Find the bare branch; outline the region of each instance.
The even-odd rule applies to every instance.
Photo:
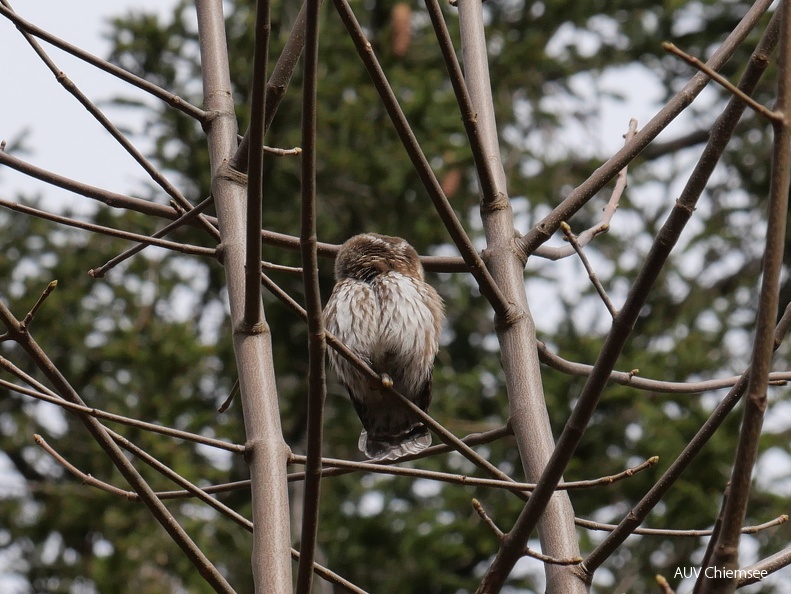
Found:
[[[525,546],[522,552],[523,556],[528,556],[541,561],[547,564],[560,565],[577,565],[582,562],[582,557],[577,557],[566,559],[557,559],[537,552]],[[504,534],[489,516],[481,504],[477,499],[472,499],[472,506],[481,518],[493,532],[500,542],[505,538]]]
[[[302,53],[305,40],[306,5],[304,2],[293,24],[288,38],[274,67],[271,77],[266,84],[265,97],[264,131],[268,129],[286,92],[297,63]],[[248,171],[250,132],[249,127],[240,141],[236,151],[229,164],[234,169],[241,172]],[[302,151],[298,147],[292,151]]]
[[[639,370],[632,370],[628,372],[612,371],[609,378],[610,382],[652,392],[672,394],[693,394],[733,387],[738,382],[741,376],[737,376],[692,382],[673,382],[639,377]],[[538,349],[541,362],[550,367],[563,373],[576,376],[589,376],[594,366],[569,361],[552,352],[543,342],[538,342]],[[772,385],[784,385],[791,380],[791,371],[780,371],[770,373],[769,380]]]
[[[739,88],[695,57],[688,54],[670,42],[662,42],[663,49],[681,58],[686,62],[705,74],[732,94],[744,102],[747,106],[774,123],[782,123],[783,116],[780,112],[770,110],[739,89]]]
[[[25,20],[16,13],[7,4],[0,7],[0,13],[14,23],[19,30],[43,40],[76,57],[144,91],[161,100],[172,107],[201,122],[205,121],[208,115],[205,111],[191,104],[182,98],[164,89],[113,64],[95,56],[55,36]]]
[[[531,497],[520,514],[505,544],[501,548],[483,580],[481,591],[498,592],[518,558],[518,551],[524,544],[540,519],[583,435],[611,373],[658,276],[691,216],[709,177],[719,159],[744,107],[742,102],[735,106],[730,102],[718,126],[715,126],[708,144],[680,197],[658,234],[621,310],[616,318],[571,414],[557,442],[556,448]],[[768,6],[768,2],[761,0],[753,5],[734,31],[717,51],[712,59],[715,64],[724,56],[735,50],[739,43]],[[537,238],[536,247],[542,242],[535,232],[546,228],[543,222],[525,237],[525,246],[532,246],[532,238]],[[626,152],[653,123],[649,124],[620,154]],[[662,111],[668,110],[675,102],[671,100]],[[618,169],[629,161],[624,161]]]
[[[752,565],[742,568],[745,577],[739,579],[738,588],[758,582],[765,576],[776,572],[790,565],[791,565],[791,546]],[[762,572],[767,572],[762,576]]]
[[[687,107],[709,82],[709,78],[703,74],[699,73],[667,103],[627,145],[596,170],[586,181],[573,191],[548,215],[520,239],[519,246],[526,258],[533,253],[539,246],[550,238],[559,227],[561,221],[567,221],[632,160],[664,129]],[[707,62],[708,66],[715,70],[720,69],[734,53],[772,3],[772,0],[758,0],[751,7],[739,23]]]
[[[498,319],[508,321],[515,315],[510,304],[492,277],[471,241],[444,193],[419,144],[368,41],[347,0],[332,0],[369,74],[413,165],[437,212],[468,267],[470,273],[476,280],[482,295],[489,301]]]
[[[29,206],[0,199],[0,206],[22,213],[61,224],[110,236],[155,246],[186,254],[215,257],[217,249],[190,245],[157,238],[86,222],[54,214]]]
[[[696,538],[712,535],[717,529],[696,530],[636,528],[631,534],[639,535],[669,537],[692,537]],[[781,515],[774,519],[758,525],[752,526],[747,526],[742,528],[742,534],[753,534],[783,524],[788,521],[788,515]],[[617,525],[594,522],[593,521],[576,518],[575,521],[576,525],[590,530],[605,531],[613,532],[618,529]]]
[[[267,77],[267,68],[269,49],[269,40],[271,29],[269,0],[257,0],[254,33],[254,49],[252,79],[252,95],[250,105],[250,141],[248,154],[247,181],[247,208],[245,254],[245,294],[243,320],[246,325],[252,328],[262,324],[260,269],[261,253],[262,202],[264,198],[263,191],[264,119],[266,96],[264,85]]]
[[[91,416],[96,418],[118,423],[139,429],[212,447],[238,454],[244,453],[244,446],[152,423],[108,412],[95,408],[79,405],[61,398],[50,391],[44,391],[46,388],[19,370],[19,373],[15,373],[27,381],[37,383],[37,391],[0,379],[0,386],[12,391],[32,397],[61,407],[72,412]],[[7,370],[18,369],[5,358],[0,357],[0,366]]]
[[[150,487],[115,443],[98,420],[84,414],[80,419],[94,438],[105,451],[113,463],[139,495],[152,514],[173,539],[207,582],[219,592],[233,593],[233,589],[192,540],[154,493]],[[12,337],[24,350],[35,364],[46,376],[63,398],[84,407],[84,402],[28,332],[22,330],[21,324],[8,309],[4,303],[0,300],[0,319]]]
[[[528,493],[535,487],[535,483],[525,483],[472,477],[467,475],[463,475],[367,462],[358,462],[328,458],[322,458],[322,464],[329,468],[324,469],[323,476],[330,474],[333,468],[341,468],[353,471],[369,472],[397,476],[408,476],[416,478],[423,478],[437,481],[466,486],[479,486],[505,489],[515,492],[519,491]],[[616,474],[589,480],[564,482],[559,484],[558,490],[576,490],[609,485],[629,477],[656,464],[658,457],[654,456],[639,465]],[[288,476],[290,481],[305,479],[305,473],[293,473]],[[292,454],[292,461],[296,463],[306,463],[306,457]]]
[[[627,186],[627,166],[618,173],[617,179],[609,200],[603,210],[603,214],[599,223],[587,229],[576,238],[577,243],[581,247],[586,245],[599,235],[609,231],[611,221],[619,205],[620,199]],[[572,245],[571,249],[567,246],[556,247],[541,245],[534,252],[535,256],[556,260],[566,257],[578,250]],[[633,139],[637,132],[637,123],[636,119],[630,119],[628,131],[624,136],[626,145]]]
[[[664,474],[613,532],[589,554],[583,566],[590,575],[599,567],[642,521],[681,475],[685,469],[711,437],[742,396],[747,386],[749,368],[715,409],[704,424]],[[745,108],[744,103],[733,97],[714,125],[708,143],[679,200],[693,207],[718,161]],[[751,57],[739,84],[743,91],[752,93],[768,65],[768,57],[778,40],[778,20],[776,12]],[[775,344],[779,344],[783,337],[775,334]],[[785,315],[791,317],[791,308],[787,308]]]
[[[501,159],[488,65],[488,46],[484,29],[483,6],[476,0],[459,0],[458,5],[464,67],[472,107],[477,116],[477,129],[482,142],[470,145],[482,152],[476,159],[487,163],[491,170],[496,192],[491,196],[482,195],[480,211],[486,240],[486,262],[494,279],[511,305],[510,315],[506,317],[495,311],[495,327],[501,351],[501,362],[506,380],[510,417],[526,478],[534,482],[541,476],[555,448],[555,442],[546,406],[536,345],[537,341],[534,324],[524,286],[524,268],[525,260],[515,244],[513,212],[509,201],[505,174]],[[574,513],[567,493],[558,492],[548,501],[538,529],[542,551],[551,557],[567,559],[579,557],[579,545],[573,521]],[[587,587],[573,568],[546,565],[547,593],[580,594],[587,592]],[[510,567],[501,575],[502,583],[490,580],[503,551],[513,551],[513,564],[521,556],[527,542],[527,536],[517,545],[514,541],[512,532],[503,539],[497,556],[481,582],[477,591],[489,594],[498,592],[510,571]],[[527,504],[535,498],[535,490]]]
[[[256,591],[283,594],[292,592],[292,579],[288,490],[286,470],[289,449],[283,438],[279,410],[270,332],[262,312],[260,319],[263,323],[252,329],[244,323],[245,293],[245,213],[237,207],[245,201],[245,180],[227,164],[236,149],[237,126],[230,77],[222,0],[197,0],[196,4],[205,107],[215,114],[207,130],[212,176],[212,187],[223,243],[223,263],[227,280],[234,348],[239,378],[247,448],[246,459],[250,468],[254,530],[252,567]],[[255,267],[259,270],[260,255]]]
[[[75,467],[59,454],[39,435],[34,435],[35,442],[46,451],[60,464],[83,483],[114,495],[133,501],[139,501],[140,497],[137,493],[130,491],[125,491],[89,475]],[[176,492],[157,492],[156,495],[161,499],[172,499],[185,494],[197,497],[215,509],[228,516],[248,531],[253,532],[253,524],[217,500],[208,496],[212,488],[202,489],[179,477],[188,486],[188,490]],[[367,594],[366,592],[345,579],[319,564],[314,563],[313,571],[329,582],[339,585],[347,591],[357,594]],[[155,461],[129,441],[116,434],[117,439],[137,455],[140,453],[145,457]],[[291,557],[298,560],[300,556],[299,552],[292,548],[290,551]],[[249,488],[250,481],[241,481]],[[171,474],[172,469],[167,469]]]
[[[311,569],[315,559],[319,519],[320,488],[322,475],[322,449],[324,414],[324,407],[326,396],[326,372],[325,368],[326,344],[318,270],[316,211],[317,82],[319,38],[319,0],[306,0],[304,67],[302,102],[302,144],[304,151],[302,161],[301,182],[302,190],[300,242],[308,331],[308,361],[307,450],[299,562],[297,575],[296,594],[307,594],[311,592],[313,573]]]
[[[177,210],[171,207],[134,197],[124,195],[79,182],[44,169],[37,167],[6,152],[0,148],[0,163],[31,177],[38,179],[46,183],[101,202],[111,207],[131,210],[155,217],[174,219],[180,216]]]
[[[136,162],[140,165],[153,181],[181,205],[185,209],[192,208],[188,200],[168,181],[118,129],[104,114],[55,64],[32,35],[20,28],[20,32],[63,87],[68,92],[92,115]],[[204,219],[200,218],[206,229],[212,233],[213,229]],[[4,6],[11,10],[10,4],[5,0],[0,0]]]
[[[713,551],[711,566],[725,569],[710,577],[704,572],[701,593],[719,592],[730,593],[735,591],[738,581],[726,571],[738,568],[738,550],[740,530],[744,521],[751,488],[752,472],[758,452],[758,448],[767,402],[767,384],[775,342],[774,330],[779,300],[780,275],[783,267],[783,251],[788,211],[788,188],[791,181],[791,124],[788,114],[791,109],[791,4],[787,0],[778,11],[781,20],[776,111],[783,115],[780,121],[772,120],[774,135],[765,249],[763,255],[763,267],[755,334],[752,353],[752,372],[749,378],[739,437],[730,480],[730,493],[723,505],[722,530]]]
[[[165,236],[171,232],[192,221],[208,207],[213,202],[213,198],[209,196],[190,210],[182,215],[177,219],[154,233],[151,238],[160,238]],[[98,268],[89,270],[89,275],[94,278],[101,278],[110,270],[124,261],[143,250],[149,244],[141,243],[125,251]]]
[[[618,311],[614,306],[597,276],[594,271],[587,257],[582,250],[582,247],[570,227],[566,222],[561,222],[561,229],[578,256],[588,274],[590,280],[603,302],[613,318],[617,317]]]
[[[57,280],[53,280],[46,287],[32,308],[25,316],[21,322],[21,326],[25,329],[29,328],[30,325],[39,309],[50,294],[54,291],[57,286],[58,282]]]

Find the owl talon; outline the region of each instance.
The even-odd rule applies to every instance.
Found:
[[[393,386],[393,381],[391,377],[387,374],[382,374],[381,377],[381,385],[386,389],[392,388]]]

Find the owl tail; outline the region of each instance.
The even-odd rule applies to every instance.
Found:
[[[431,436],[427,428],[423,424],[413,427],[409,431],[393,436],[369,436],[366,430],[362,430],[358,442],[358,449],[365,453],[367,457],[373,460],[395,460],[408,455],[417,453],[428,447],[431,443]]]

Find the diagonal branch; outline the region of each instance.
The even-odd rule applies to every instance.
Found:
[[[56,65],[33,36],[22,29],[20,31],[30,45],[56,78],[59,84],[77,100],[145,171],[157,185],[158,185],[176,201],[183,208],[187,209],[191,208],[191,204],[167,178],[153,166],[134,145],[104,114]],[[208,231],[214,234],[215,238],[219,238],[212,226],[201,215],[200,219]],[[8,0],[0,0],[1,4],[11,10]]]
[[[763,270],[752,355],[752,371],[750,375],[737,448],[731,475],[729,495],[724,504],[722,516],[722,528],[714,550],[710,566],[725,569],[711,577],[704,571],[702,593],[718,592],[730,593],[735,591],[738,579],[727,571],[738,568],[738,550],[740,530],[744,521],[765,411],[767,407],[767,385],[774,345],[774,328],[777,314],[788,208],[788,190],[791,179],[791,56],[791,3],[786,0],[778,11],[781,19],[776,112],[782,114],[782,121],[772,121],[774,134],[765,250],[763,254]]]
[[[151,488],[123,453],[98,420],[89,416],[80,416],[81,420],[97,442],[104,450],[112,462],[137,493],[156,519],[181,549],[203,577],[216,591],[230,593],[235,592],[224,578],[198,547],[157,497]],[[20,323],[0,300],[0,320],[6,327],[9,333],[44,374],[63,398],[78,405],[85,406],[78,394],[68,382],[29,333],[22,330]]]
[[[190,245],[131,232],[121,230],[50,213],[30,206],[0,199],[0,206],[22,213],[61,224],[93,232],[136,242],[145,245],[151,245],[187,254],[216,257],[216,249]]]
[[[699,72],[687,85],[674,95],[632,140],[599,168],[582,184],[574,190],[556,207],[533,228],[520,239],[519,246],[526,258],[542,244],[550,238],[559,227],[562,221],[567,221],[616,175],[627,165],[683,111],[687,108],[708,83],[710,78]],[[742,19],[711,57],[707,65],[715,71],[721,68],[734,53],[770,6],[773,0],[757,0],[750,8]]]
[[[14,23],[19,30],[43,40],[64,51],[144,91],[161,100],[172,107],[201,122],[205,121],[208,115],[205,111],[191,104],[182,98],[138,76],[65,41],[34,25],[21,17],[8,6],[0,6],[0,13]]]
[[[734,104],[729,102],[727,110],[721,117],[720,126],[715,125],[708,144],[680,197],[657,235],[644,264],[630,290],[623,307],[616,317],[573,410],[558,440],[557,445],[530,499],[525,506],[485,576],[481,586],[480,592],[495,592],[499,591],[520,555],[521,550],[541,517],[578,445],[593,414],[611,373],[658,276],[691,216],[703,190],[726,145],[744,107],[743,103]],[[748,24],[754,23],[768,4],[758,1],[751,9],[711,60],[717,61],[734,49],[749,30]],[[542,228],[543,222],[525,237],[525,245],[532,245],[530,237],[538,238],[535,232]],[[620,154],[629,149],[653,124],[649,124]],[[662,111],[666,111],[675,102],[671,101]]]
[[[371,78],[383,104],[422,183],[433,203],[435,208],[472,275],[478,283],[481,293],[489,302],[498,318],[507,322],[517,314],[492,277],[471,241],[444,193],[404,114],[363,30],[356,18],[347,0],[332,0]]]

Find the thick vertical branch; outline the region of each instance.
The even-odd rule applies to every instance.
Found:
[[[791,174],[791,4],[786,0],[782,6],[776,112],[783,116],[779,122],[773,121],[774,134],[766,242],[763,258],[763,271],[752,356],[752,372],[750,376],[738,443],[730,481],[729,495],[724,504],[722,516],[722,527],[710,565],[722,571],[704,573],[702,592],[730,593],[735,591],[739,580],[726,572],[738,568],[738,550],[740,533],[744,520],[751,487],[753,469],[757,455],[764,415],[767,405],[767,388],[774,342],[774,322],[777,316],[780,278],[788,210],[788,191]]]
[[[262,323],[255,329],[245,328],[243,322],[245,275],[245,203],[246,179],[228,166],[228,161],[236,150],[237,128],[232,97],[222,5],[221,0],[198,0],[196,4],[204,88],[205,108],[213,114],[207,132],[212,171],[212,187],[222,239],[223,260],[226,276],[247,443],[246,459],[250,469],[254,528],[252,565],[256,591],[283,594],[292,590],[289,512],[286,472],[288,449],[282,436],[273,365],[271,337],[262,312]]]
[[[470,102],[476,114],[477,132],[483,154],[475,156],[483,168],[489,170],[494,192],[487,192],[481,205],[481,209],[487,244],[485,259],[492,276],[516,314],[507,318],[498,315],[496,322],[509,399],[511,421],[528,482],[535,480],[542,474],[555,446],[545,402],[536,343],[535,326],[529,309],[523,280],[524,264],[513,245],[514,232],[513,213],[507,195],[506,180],[500,156],[498,136],[492,99],[481,3],[477,0],[460,0],[458,4],[461,27],[463,58]],[[543,553],[554,558],[571,558],[579,556],[573,509],[566,492],[557,492],[552,498],[539,524],[539,535]],[[588,591],[586,586],[572,567],[546,564],[547,592],[568,594]],[[482,583],[481,592],[497,592],[499,588],[488,590]]]
[[[300,238],[308,329],[309,369],[307,448],[300,556],[297,575],[297,594],[309,594],[311,590],[319,516],[319,508],[322,461],[323,414],[326,395],[325,357],[326,347],[319,286],[316,223],[316,99],[318,52],[318,16],[319,0],[307,0],[304,66],[302,128],[302,217]]]

